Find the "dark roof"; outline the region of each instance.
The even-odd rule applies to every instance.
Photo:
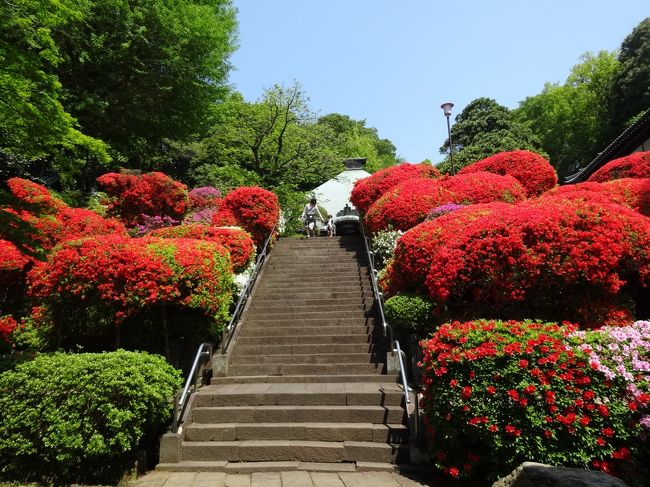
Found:
[[[631,154],[638,147],[650,137],[650,108],[635,122],[615,139],[584,168],[577,173],[567,177],[564,182],[568,184],[583,182],[587,180],[591,175],[611,160]]]

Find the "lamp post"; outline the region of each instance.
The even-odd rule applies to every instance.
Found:
[[[450,102],[446,102],[441,105],[441,107],[447,120],[449,147],[450,156],[451,174],[454,175],[455,171],[453,160],[453,150],[451,133],[450,126],[450,119],[451,111],[454,105],[454,104]]]

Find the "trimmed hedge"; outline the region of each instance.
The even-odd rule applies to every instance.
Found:
[[[0,470],[5,478],[50,483],[84,482],[91,483],[117,481],[133,461],[135,453],[147,437],[155,438],[172,415],[172,397],[181,385],[180,374],[160,356],[119,350],[111,353],[97,354],[55,354],[36,358],[0,375]]]

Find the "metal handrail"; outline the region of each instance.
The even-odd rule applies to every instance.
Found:
[[[190,395],[190,388],[194,385],[193,389],[198,388],[199,372],[199,367],[203,362],[207,362],[212,355],[212,350],[213,348],[211,343],[203,343],[199,346],[195,356],[192,367],[189,373],[184,387],[180,395],[180,397],[177,395],[174,402],[173,420],[170,431],[177,432],[182,420]]]
[[[254,284],[263,265],[267,257],[270,243],[275,233],[276,226],[274,226],[266,240],[262,250],[258,255],[256,261],[254,268],[239,298],[235,309],[229,323],[223,331],[222,338],[221,353],[225,355],[232,339],[236,328],[238,324]]]
[[[410,404],[410,400],[409,393],[410,389],[407,384],[404,361],[405,354],[401,349],[399,341],[395,339],[393,330],[386,320],[383,308],[383,293],[380,292],[376,276],[377,272],[374,265],[374,253],[370,249],[370,242],[366,234],[363,221],[359,221],[366,251],[370,267],[370,273],[371,281],[383,328],[384,338],[389,337],[389,341],[391,348],[391,353],[397,353],[398,358],[403,389],[403,393],[406,404]]]

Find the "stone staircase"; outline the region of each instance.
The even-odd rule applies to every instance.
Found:
[[[161,442],[161,461],[157,470],[247,472],[281,470],[351,471],[358,470],[391,470],[393,463],[408,463],[408,431],[404,424],[403,394],[394,374],[386,374],[386,355],[383,338],[374,334],[373,295],[361,237],[347,236],[279,240],[261,276],[244,317],[236,343],[228,358],[227,375],[214,378],[194,396],[189,420],[173,445]]]

